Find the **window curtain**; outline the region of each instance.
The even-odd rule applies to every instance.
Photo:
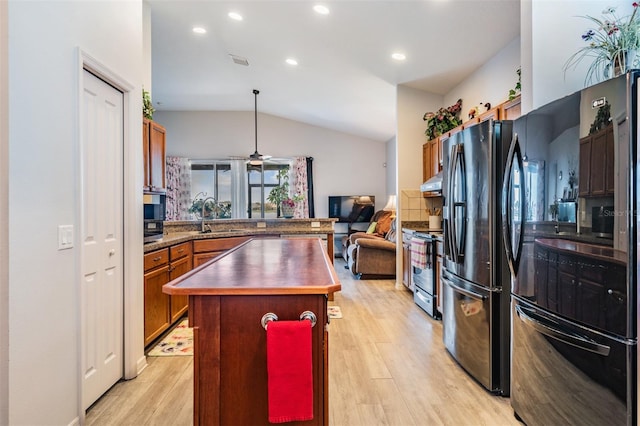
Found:
[[[293,191],[297,194],[305,194],[305,200],[301,202],[296,203],[294,210],[294,218],[309,218],[314,216],[309,214],[313,211],[313,198],[312,185],[310,189],[309,173],[309,158],[305,157],[294,157],[293,166],[292,166],[294,178],[293,180],[294,184]]]
[[[238,219],[248,218],[248,192],[247,169],[247,164],[246,160],[231,160],[230,162],[232,177],[231,175],[232,188],[232,192],[231,196],[232,200],[232,205],[231,218]]]
[[[181,220],[189,220],[188,209],[191,204],[191,171],[189,161],[187,158],[167,156],[166,161],[166,220],[170,221]]]

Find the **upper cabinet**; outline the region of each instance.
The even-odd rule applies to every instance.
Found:
[[[517,97],[500,105],[499,106],[499,115],[501,120],[514,120],[520,117],[521,113],[521,97],[517,95]]]
[[[165,158],[166,136],[166,131],[164,127],[156,122],[143,118],[143,142],[144,164],[144,190],[151,191],[165,191]]]
[[[614,143],[613,126],[611,124],[593,134],[580,139],[579,197],[592,197],[610,195],[614,194],[614,180],[615,176],[614,163]]]

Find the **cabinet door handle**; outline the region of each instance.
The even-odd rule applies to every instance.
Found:
[[[179,253],[179,254],[184,252],[184,249],[180,249],[176,251]]]
[[[153,262],[157,262],[161,260],[162,258],[160,255],[159,257],[153,258]]]

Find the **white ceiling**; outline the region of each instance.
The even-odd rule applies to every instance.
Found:
[[[439,0],[385,1],[381,0],[327,1],[290,0],[222,1],[150,0],[152,26],[152,96],[156,110],[254,111],[253,89],[258,89],[258,111],[385,142],[396,134],[396,85],[403,84],[440,95],[446,94],[520,34],[520,0]],[[319,15],[311,8],[319,2],[330,7],[330,15]],[[250,66],[236,65],[229,54],[247,57]],[[406,53],[407,60],[401,63],[390,58],[395,51]],[[233,21],[226,14],[233,10],[244,16],[243,22]],[[295,57],[300,64],[295,68],[285,63],[286,57]],[[194,25],[208,29],[202,36],[192,32]]]

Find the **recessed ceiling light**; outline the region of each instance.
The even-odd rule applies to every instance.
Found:
[[[294,66],[298,65],[298,61],[296,59],[292,58],[287,58],[285,62],[290,65]]]
[[[319,14],[324,15],[328,15],[330,12],[328,8],[326,6],[318,4],[313,7],[314,11]]]
[[[228,15],[231,19],[239,21],[242,21],[243,19],[242,15],[236,12],[229,12]]]
[[[204,34],[208,31],[205,28],[201,27],[193,27],[192,31],[195,33],[200,34]]]
[[[406,59],[406,55],[402,53],[397,52],[395,53],[394,53],[390,56],[395,60],[399,61],[403,61]]]

